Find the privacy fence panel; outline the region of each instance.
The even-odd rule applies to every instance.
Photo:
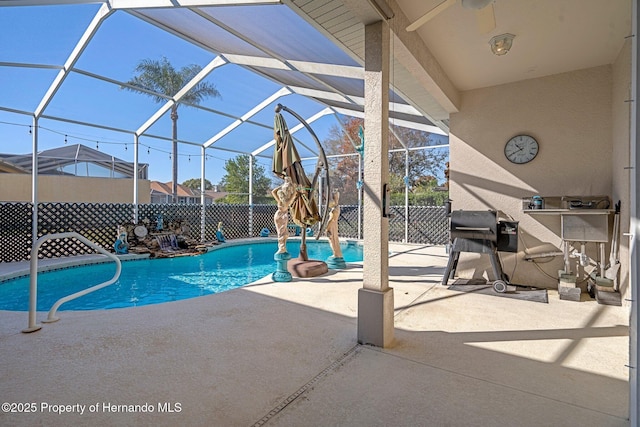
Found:
[[[40,203],[38,207],[38,237],[48,234],[75,231],[106,249],[112,249],[117,236],[119,226],[133,225],[134,204],[50,203]],[[252,210],[248,205],[206,205],[205,210],[205,230],[204,241],[215,241],[219,222],[222,226],[226,239],[257,237],[265,227],[272,235],[276,234],[273,217],[277,209],[276,205],[254,205]],[[389,237],[391,241],[401,242],[405,240],[405,226],[407,229],[410,243],[443,244],[448,241],[448,226],[445,208],[441,206],[410,206],[406,215],[404,206],[392,206],[389,224]],[[32,243],[31,216],[32,207],[30,203],[0,203],[0,262],[29,260]],[[138,204],[138,222],[147,226],[152,233],[160,226],[164,230],[180,229],[190,238],[201,241],[202,205],[172,204]],[[94,252],[73,238],[44,242],[39,252],[39,258],[48,258],[89,253]],[[341,207],[339,222],[339,237],[355,239],[363,232],[357,228],[363,221],[358,222],[358,206],[346,205]],[[318,234],[318,226],[313,226],[314,235]]]
[[[341,237],[348,238],[357,239],[359,235],[358,230],[358,205],[348,205],[344,206],[340,206],[341,211],[339,219],[339,234]]]
[[[207,232],[205,236],[205,240],[215,240],[215,231],[217,231],[218,224],[222,222],[225,239],[230,239],[245,238],[249,237],[249,205],[236,205],[226,204],[224,205],[208,205],[206,208],[206,228]]]
[[[446,213],[446,208],[443,206],[409,206],[409,217],[407,223],[408,229],[409,243],[447,244],[449,238],[449,232],[448,219]]]
[[[259,236],[261,231],[266,228],[268,229],[270,234],[277,234],[274,221],[274,216],[277,210],[277,205],[254,205],[253,212],[253,230],[252,237]]]
[[[390,212],[391,216],[389,220],[389,241],[405,242],[405,228],[407,226],[408,242],[422,244],[446,244],[448,240],[448,220],[446,214],[446,208],[442,206],[409,206],[407,218],[404,206],[390,206]],[[357,238],[362,235],[362,225],[365,219],[361,217],[360,223],[361,227],[360,234],[358,234],[358,205],[341,206],[341,212],[339,222],[339,233],[342,238]]]
[[[119,225],[131,222],[133,210],[130,204],[59,203],[44,203],[38,205],[38,238],[48,234],[70,232],[76,232],[106,249],[110,249],[117,237]],[[56,240],[50,240],[43,243],[39,252],[39,258],[47,258],[95,253],[95,251],[75,239],[67,238]]]
[[[29,203],[0,203],[0,262],[10,262],[28,259],[32,244],[32,223],[31,219],[32,205]]]

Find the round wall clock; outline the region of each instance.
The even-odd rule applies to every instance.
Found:
[[[506,144],[504,149],[504,153],[508,160],[516,164],[524,164],[533,160],[536,156],[538,154],[539,148],[538,142],[532,137],[528,135],[517,135],[510,139]]]

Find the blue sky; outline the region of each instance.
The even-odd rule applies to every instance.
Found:
[[[164,56],[177,68],[195,63],[205,67],[216,55],[194,46],[123,11],[117,11],[103,23],[74,67],[118,81],[126,81],[133,77],[136,65],[143,59],[159,59]],[[51,65],[62,65],[97,11],[99,4],[0,8],[0,62]],[[160,106],[150,97],[122,90],[116,85],[72,72],[45,111],[46,115],[93,123],[120,129],[137,130]],[[239,117],[280,88],[277,84],[235,65],[228,64],[213,71],[205,81],[215,84],[222,98],[209,98],[201,103],[206,107]],[[40,119],[39,150],[81,143],[127,161],[133,161],[133,135],[46,119]],[[0,107],[33,113],[58,71],[54,69],[0,66]],[[202,144],[232,122],[232,118],[183,106],[179,110],[178,131],[180,139]],[[0,152],[24,154],[32,151],[31,116],[0,110]],[[225,137],[219,146],[247,152],[272,140],[273,106],[268,106],[251,119],[268,127],[244,124]],[[171,141],[142,137],[139,162],[149,164],[150,180],[171,181]],[[196,145],[179,144],[179,182],[200,177],[201,148]],[[238,154],[219,150],[207,150],[206,178],[217,184],[224,173],[224,161]],[[309,117],[323,109],[322,105],[297,95],[288,95],[278,101],[294,110],[303,117]],[[338,122],[333,116],[327,116],[311,124],[321,142]],[[147,133],[167,138],[171,137],[171,121],[166,113]],[[314,146],[310,136],[304,130],[295,136],[309,146]],[[268,173],[270,169],[270,158],[257,158]],[[285,113],[285,118],[292,128],[297,122]],[[310,154],[301,149],[302,157]],[[313,167],[315,160],[306,165]]]

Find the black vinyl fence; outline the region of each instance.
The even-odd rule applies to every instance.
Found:
[[[38,207],[38,231],[36,239],[47,234],[75,231],[106,249],[112,249],[120,226],[133,226],[135,204],[53,203],[40,203]],[[276,234],[273,217],[277,207],[273,205],[230,205],[206,205],[204,209],[204,242],[215,240],[215,234],[221,221],[226,239],[257,237],[264,228],[269,229],[270,233]],[[445,207],[439,206],[410,206],[406,215],[405,206],[391,207],[389,240],[399,242],[405,241],[405,230],[409,243],[444,244],[448,241],[448,226]],[[29,260],[32,243],[32,203],[0,203],[0,262],[7,262]],[[180,229],[184,235],[198,241],[203,241],[201,234],[203,206],[199,205],[171,204],[147,204],[138,206],[138,221],[151,229],[158,228],[159,223],[164,230]],[[47,240],[40,248],[38,258],[49,258],[90,253],[94,251],[74,239]],[[342,206],[338,225],[340,237],[357,239],[359,235],[358,206]]]

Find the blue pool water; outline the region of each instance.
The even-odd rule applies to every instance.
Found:
[[[274,272],[276,264],[273,258],[278,243],[270,241],[223,247],[202,255],[123,262],[121,276],[116,283],[62,305],[59,310],[84,310],[120,308],[168,302],[222,292],[246,285]],[[115,271],[115,263],[105,263],[42,273],[38,274],[38,311],[47,311],[60,298],[111,279]],[[28,311],[29,276],[0,283],[0,310]],[[306,241],[309,259],[326,260],[332,253],[328,242]],[[362,261],[362,247],[354,243],[342,243],[342,249],[345,262]],[[288,251],[294,258],[299,252],[299,241],[290,241],[286,243]]]

